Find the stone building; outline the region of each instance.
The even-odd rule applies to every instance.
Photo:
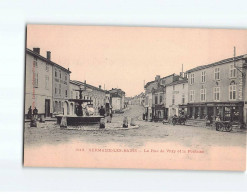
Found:
[[[33,50],[26,48],[26,54],[25,85],[25,116],[28,112],[28,109],[31,105],[32,111],[36,107],[38,110],[39,115],[43,115],[47,117],[52,115],[52,114],[56,113],[55,104],[57,98],[54,93],[55,88],[54,81],[55,80],[54,73],[55,69],[60,70],[62,75],[67,74],[67,79],[69,82],[69,76],[71,72],[68,70],[52,61],[51,60],[51,52],[47,50],[47,55],[48,56],[44,57],[40,55],[40,48],[33,48]],[[62,103],[65,99],[65,96],[61,96],[60,103],[60,109],[62,112]],[[65,93],[64,88],[61,83],[61,93]]]
[[[182,80],[175,81],[167,85],[166,86],[166,106],[168,109],[168,117],[171,117],[175,115],[179,116],[181,114],[187,114],[188,93],[188,82],[186,78]]]
[[[109,90],[111,100],[110,101],[112,107],[112,111],[115,112],[122,111],[125,107],[125,92],[123,90],[116,88],[111,88],[113,89]]]
[[[145,99],[144,106],[145,110],[146,120],[163,120],[164,118],[168,118],[168,109],[166,106],[166,85],[178,80],[184,79],[180,76],[175,74],[173,74],[162,78],[160,78],[160,74],[156,76],[154,81],[151,81],[147,83],[144,87],[145,91]]]
[[[217,115],[220,115],[221,120],[233,121],[239,123],[246,122],[247,118],[246,95],[247,92],[246,87],[247,83],[246,78],[246,68],[247,56],[242,55],[237,57],[225,59],[211,64],[201,66],[191,69],[187,71],[188,77],[188,114],[190,118],[197,119],[203,119],[206,115],[214,120]]]
[[[53,67],[53,96],[54,114],[61,114],[68,115],[70,114],[69,101],[68,101],[70,97],[69,91],[70,73],[69,69],[65,69],[64,67],[55,65]]]
[[[98,110],[102,105],[105,109],[108,102],[107,99],[106,91],[101,88],[101,84],[99,87],[96,87],[92,85],[86,83],[86,81],[84,82],[73,80],[71,80],[70,83],[70,93],[71,99],[79,99],[79,91],[81,87],[83,90],[82,95],[82,99],[87,100],[91,100],[91,103],[89,102],[86,104],[92,104],[92,106],[95,110],[96,114],[98,114]],[[73,114],[75,114],[75,103],[71,101],[69,105],[73,105]]]

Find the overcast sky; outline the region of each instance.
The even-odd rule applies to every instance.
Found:
[[[185,71],[194,67],[211,63],[233,56],[233,47],[236,46],[236,55],[247,54],[247,30],[236,30],[173,28],[122,27],[90,26],[65,26],[59,25],[55,26],[49,25],[28,25],[27,30],[27,48],[39,47],[41,50],[41,55],[46,56],[46,51],[51,51],[51,60],[66,68],[69,67],[72,72],[70,76],[71,80],[87,81],[87,83],[97,86],[102,85],[105,89],[120,88],[126,92],[126,96],[134,96],[144,91],[144,79],[146,83],[154,79],[155,75],[166,76],[173,73],[179,74],[183,63]]]

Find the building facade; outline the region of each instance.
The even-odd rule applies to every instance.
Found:
[[[83,89],[82,94],[82,99],[87,100],[91,100],[91,103],[89,102],[85,104],[91,104],[95,111],[95,114],[99,114],[97,113],[102,105],[105,109],[107,107],[107,103],[109,100],[107,102],[107,98],[106,91],[101,88],[101,86],[97,87],[94,86],[86,83],[86,81],[84,82],[73,80],[71,80],[70,83],[70,93],[71,99],[79,99],[79,91],[81,87]],[[73,109],[75,115],[75,107],[76,105],[71,100],[70,104],[73,105],[74,108]]]
[[[125,108],[125,92],[123,90],[116,88],[111,88],[113,89],[109,90],[110,96],[110,102],[112,107],[112,111],[114,112],[121,111]]]
[[[221,61],[206,65],[197,67],[187,71],[188,77],[188,117],[195,119],[204,119],[206,116],[215,120],[215,118],[218,114],[222,120],[231,121],[238,123],[246,122],[247,118],[246,99],[246,65],[247,57],[242,55],[234,58],[230,58],[222,60]]]
[[[166,105],[166,97],[167,99],[166,90],[166,86],[175,81],[184,79],[180,76],[175,74],[173,74],[162,78],[160,78],[160,74],[156,76],[154,81],[151,81],[147,83],[144,87],[145,91],[145,100],[144,104],[146,120],[152,121],[153,120],[160,120],[167,119],[168,117],[168,109]]]
[[[175,115],[179,116],[181,114],[187,115],[187,111],[188,95],[188,83],[187,79],[182,79],[184,80],[179,80],[171,83],[166,86],[166,105],[168,109],[168,117],[171,117]]]
[[[47,55],[48,56],[44,57],[40,55],[40,48],[33,48],[33,50],[26,48],[26,66],[25,75],[26,73],[25,82],[25,116],[27,113],[31,105],[32,111],[36,107],[38,110],[38,114],[47,117],[51,116],[57,112],[55,104],[57,98],[54,93],[55,88],[54,81],[55,80],[54,73],[55,69],[59,69],[62,73],[66,72],[68,81],[69,81],[69,76],[71,72],[63,67],[51,61],[51,52],[47,50]],[[65,97],[61,97],[61,102],[63,102]],[[62,103],[61,104],[60,110],[62,110]]]
[[[52,113],[56,114],[60,114],[69,115],[70,113],[69,101],[70,95],[69,91],[70,73],[69,69],[64,69],[66,68],[56,65],[54,65],[53,68],[53,101],[54,109],[53,107],[54,112]]]

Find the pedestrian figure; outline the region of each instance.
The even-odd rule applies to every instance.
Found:
[[[38,109],[35,107],[33,111],[33,115],[36,120],[38,117]]]
[[[30,119],[31,119],[32,115],[32,110],[31,105],[28,110],[27,118]]]
[[[100,115],[101,116],[105,116],[105,110],[102,105],[99,111]]]
[[[123,122],[123,128],[128,128],[128,118],[126,117],[124,117]]]
[[[145,120],[145,113],[143,113],[143,120]]]
[[[216,118],[216,122],[220,122],[221,120],[219,115],[217,115]]]

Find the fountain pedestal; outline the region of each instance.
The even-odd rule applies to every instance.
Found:
[[[98,124],[100,123],[101,118],[105,118],[102,116],[66,116],[67,122],[67,126],[79,126],[83,125]],[[59,124],[60,126],[63,117],[65,116],[63,115],[58,115],[56,116],[57,120],[57,124]]]

